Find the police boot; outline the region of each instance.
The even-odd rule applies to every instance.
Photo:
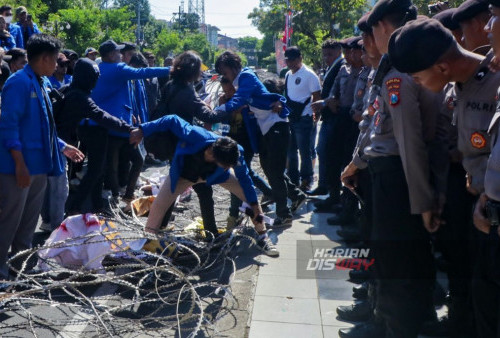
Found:
[[[348,241],[358,241],[362,240],[362,235],[360,230],[359,227],[342,227],[342,229],[337,230],[337,235],[339,235],[343,240]]]
[[[370,302],[366,301],[361,302],[346,306],[338,306],[336,311],[340,320],[351,321],[366,321],[370,319],[373,315],[373,310]]]
[[[368,290],[369,286],[368,282],[365,282],[360,285],[355,286],[352,288],[353,292],[353,298],[357,299],[358,300],[363,300],[367,299],[368,295]]]
[[[315,202],[314,205],[315,207],[314,212],[319,213],[329,213],[338,212],[342,209],[342,205],[333,199],[329,197],[327,199]]]
[[[366,281],[370,278],[370,272],[371,271],[362,269],[363,270],[350,270],[349,273],[349,280],[354,283],[360,284]]]
[[[381,338],[385,337],[385,328],[383,322],[375,320],[371,320],[367,322],[355,325],[354,327],[348,328],[339,329],[339,337],[344,338]]]

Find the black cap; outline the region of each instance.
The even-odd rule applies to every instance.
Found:
[[[467,0],[460,5],[456,10],[452,17],[452,19],[458,23],[470,19],[483,12],[488,12],[489,8],[488,2],[484,0]]]
[[[361,32],[368,33],[368,34],[372,33],[372,29],[370,25],[368,25],[368,18],[371,12],[367,12],[369,13],[365,13],[359,20],[357,24],[357,26]]]
[[[286,49],[284,54],[285,58],[285,60],[293,60],[298,58],[301,57],[301,52],[299,48],[295,46],[291,46]]]
[[[110,39],[101,44],[99,48],[99,53],[101,56],[105,56],[109,53],[116,50],[121,50],[126,46],[124,45],[119,45],[111,39]]]
[[[349,48],[354,49],[361,49],[363,45],[359,43],[361,42],[362,43],[362,38],[359,36],[357,36],[355,37],[350,38],[350,41],[348,42]]]
[[[123,42],[124,47],[121,51],[123,52],[132,50],[136,50],[137,49],[137,45],[131,42]]]
[[[457,21],[453,20],[453,16],[457,9],[455,8],[451,8],[442,11],[433,16],[433,18],[441,22],[442,25],[447,28],[451,30],[455,30],[460,28],[460,27]]]
[[[500,7],[500,0],[490,0],[488,1],[492,6],[499,7]]]
[[[394,67],[399,71],[405,73],[415,73],[427,69],[436,63],[437,60],[456,42],[450,30],[446,29],[440,22],[434,19],[422,19],[410,22],[394,31],[389,41],[388,50],[389,57]]]
[[[372,10],[367,20],[368,25],[372,26],[381,20],[386,16],[390,14],[398,13],[402,13],[407,12],[409,8],[413,6],[411,0],[379,0],[375,5]]]

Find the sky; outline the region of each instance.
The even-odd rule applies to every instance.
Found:
[[[258,31],[256,27],[252,26],[251,21],[247,17],[250,12],[259,5],[259,0],[205,0],[205,20],[207,24],[216,26],[221,30],[219,33],[230,37],[237,38],[245,36],[253,36],[261,38],[262,34]],[[180,0],[149,0],[152,15],[159,19],[171,20],[174,12],[178,12]],[[185,11],[187,12],[188,0],[184,0],[185,4]]]

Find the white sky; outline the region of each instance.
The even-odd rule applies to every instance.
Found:
[[[221,30],[218,34],[224,34],[230,37],[237,38],[245,36],[253,36],[261,38],[262,34],[251,24],[251,20],[247,19],[248,14],[259,5],[259,0],[205,0],[205,20],[207,24],[216,26]],[[174,12],[178,12],[180,0],[149,0],[152,15],[159,19],[171,20]],[[188,0],[184,0],[185,4],[185,11],[187,12]]]

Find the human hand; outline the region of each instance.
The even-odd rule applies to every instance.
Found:
[[[275,113],[281,113],[282,109],[283,109],[283,105],[282,105],[281,101],[276,101],[271,104],[271,110]]]
[[[351,190],[353,190],[357,187],[357,183],[358,179],[357,174],[358,169],[355,164],[351,161],[344,169],[342,173],[341,174],[341,178],[342,184]]]
[[[130,135],[129,140],[130,144],[138,145],[142,140],[143,138],[143,134],[142,129],[138,128],[136,128],[130,132]]]
[[[17,186],[21,188],[26,188],[30,186],[30,174],[28,169],[24,163],[20,164],[17,164],[15,168],[15,173]]]
[[[72,161],[78,163],[83,161],[85,157],[85,155],[77,148],[71,145],[67,144],[64,149],[62,153]]]
[[[312,103],[311,102],[311,107],[315,115],[319,115],[319,114],[323,108],[326,104],[324,100],[319,100]]]

